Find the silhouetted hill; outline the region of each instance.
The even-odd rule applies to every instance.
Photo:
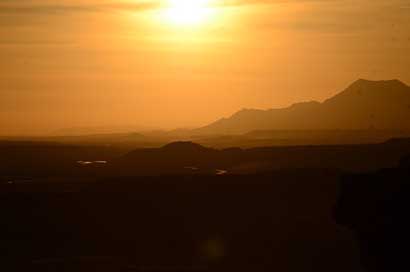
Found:
[[[401,158],[410,153],[410,139],[394,139],[381,144],[355,145],[302,146],[276,147],[264,147],[247,149],[233,148],[220,150],[209,148],[190,142],[180,142],[172,143],[160,148],[137,149],[113,161],[109,166],[112,173],[134,176],[141,175],[186,174],[243,174],[267,172],[282,169],[337,169],[349,171],[365,171],[397,166]]]
[[[141,148],[130,151],[108,146],[80,146],[49,143],[36,143],[0,142],[0,176],[24,176],[28,177],[49,176],[92,176],[130,176],[179,174],[177,175],[207,174],[216,175],[260,173],[285,169],[329,169],[351,171],[366,171],[389,167],[396,167],[401,159],[410,153],[410,139],[393,139],[384,143],[378,144],[352,145],[290,146],[263,147],[244,149],[238,148],[218,149],[208,148],[192,142],[174,142],[159,148]]]
[[[377,129],[355,130],[305,130],[300,129],[296,130],[260,130],[252,131],[248,133],[239,135],[209,135],[195,138],[195,141],[206,146],[217,148],[235,147],[248,148],[272,146],[295,146],[318,145],[338,145],[361,144],[370,144],[381,143],[393,138],[406,138],[410,137],[410,131],[400,130],[381,130]]]
[[[332,130],[336,129],[345,130],[359,130],[368,129],[391,130],[410,130],[410,122],[403,122],[403,120],[410,120],[410,87],[397,80],[381,81],[371,81],[360,79],[352,84],[345,90],[322,103],[314,102],[298,103],[286,108],[278,109],[261,110],[245,109],[236,113],[230,117],[221,119],[205,127],[195,130],[196,134],[240,134],[255,130]]]
[[[410,155],[409,155],[405,157],[403,157],[400,161],[400,166],[401,168],[405,168],[410,169]]]
[[[178,152],[178,154],[185,154],[200,155],[200,153],[202,153],[212,151],[212,149],[207,148],[199,144],[188,141],[178,141],[180,142],[176,142],[170,143],[162,147],[161,150],[168,152]]]
[[[198,144],[190,142],[175,142],[166,145],[160,148],[147,148],[137,149],[127,154],[115,162],[114,163],[115,170],[119,168],[121,173],[142,173],[146,174],[153,173],[161,174],[166,173],[176,173],[180,174],[198,170],[200,165],[202,171],[214,168],[218,155],[218,151],[210,148],[206,148]]]

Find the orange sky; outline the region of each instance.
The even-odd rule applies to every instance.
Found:
[[[166,1],[60,0],[1,0],[0,5],[0,135],[49,133],[67,127],[125,126],[166,128],[199,126],[231,114],[242,108],[260,108],[283,107],[295,102],[310,100],[322,100],[336,93],[358,78],[379,79],[397,78],[410,84],[410,5],[407,0],[295,0],[213,1],[209,7],[214,13],[203,21],[192,25],[175,24],[158,15],[167,5]]]

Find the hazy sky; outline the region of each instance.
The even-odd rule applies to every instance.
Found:
[[[165,128],[199,126],[231,114],[242,108],[260,108],[283,107],[295,102],[310,100],[322,100],[336,93],[358,78],[379,79],[397,78],[410,84],[410,0],[222,0],[200,1],[194,12],[185,18],[180,10],[185,4],[177,0],[164,1],[110,0],[0,0],[0,134],[44,133],[67,127],[112,126],[132,125]],[[178,9],[170,17],[167,12],[171,9]]]

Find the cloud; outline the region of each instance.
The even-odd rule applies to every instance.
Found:
[[[372,27],[378,24],[383,20],[399,23],[389,17],[404,18],[409,9],[408,0],[219,0],[215,0],[214,5],[221,8],[261,5],[263,10],[265,5],[285,4],[294,5],[301,5],[304,9],[293,9],[297,12],[303,12],[290,18],[264,18],[265,22],[261,23],[263,28],[286,27],[299,30],[332,31],[338,30],[344,32]],[[117,1],[109,0],[0,0],[0,28],[9,28],[15,26],[29,26],[50,24],[51,20],[58,22],[64,20],[64,14],[79,13],[107,13],[115,11],[120,11],[137,13],[159,8],[165,4],[167,0],[123,0]],[[305,5],[313,5],[313,8],[305,9]],[[376,16],[379,20],[367,20]],[[346,18],[353,18],[347,21]]]
[[[74,3],[72,4],[68,3],[62,4],[55,4],[49,3],[40,4],[22,3],[16,4],[9,2],[11,3],[0,3],[0,14],[5,15],[25,15],[29,14],[33,15],[40,14],[53,14],[57,13],[78,12],[95,12],[113,9],[130,10],[146,10],[158,7],[158,3],[152,2],[128,3],[130,2],[116,3],[108,3],[100,4],[96,3],[92,4],[78,4]]]
[[[86,3],[72,0],[70,1],[64,1],[60,4],[55,4],[55,2],[45,1],[42,2],[30,0],[3,0],[0,4],[0,14],[14,15],[39,14],[50,14],[72,12],[94,12],[112,10],[139,11],[143,11],[157,8],[163,5],[164,1],[157,0],[135,1],[124,1],[120,2],[116,1],[89,1]],[[340,0],[263,0],[223,0],[215,2],[216,6],[224,7],[250,5],[268,4],[289,3],[314,2],[331,2],[342,1]]]

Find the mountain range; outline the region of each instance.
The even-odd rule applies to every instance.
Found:
[[[392,138],[410,138],[410,87],[398,80],[374,81],[361,79],[354,82],[343,91],[332,97],[322,102],[313,101],[297,103],[285,108],[263,110],[253,109],[244,109],[227,118],[223,118],[203,127],[192,129],[177,129],[169,131],[161,130],[131,130],[119,133],[103,133],[99,134],[87,133],[87,129],[78,134],[69,133],[64,136],[13,138],[5,138],[0,140],[27,141],[42,141],[81,145],[99,145],[120,147],[125,152],[135,148],[160,147],[170,142],[183,141],[191,141],[206,146],[217,148],[239,147],[246,148],[266,146],[321,145],[332,144],[349,144],[380,143]]]
[[[322,102],[313,101],[294,104],[286,108],[262,110],[252,109],[244,109],[227,118],[223,118],[204,127],[193,130],[196,135],[211,134],[241,134],[256,130],[366,130],[370,129],[385,130],[410,130],[410,87],[398,80],[374,81],[359,79],[340,93]]]

